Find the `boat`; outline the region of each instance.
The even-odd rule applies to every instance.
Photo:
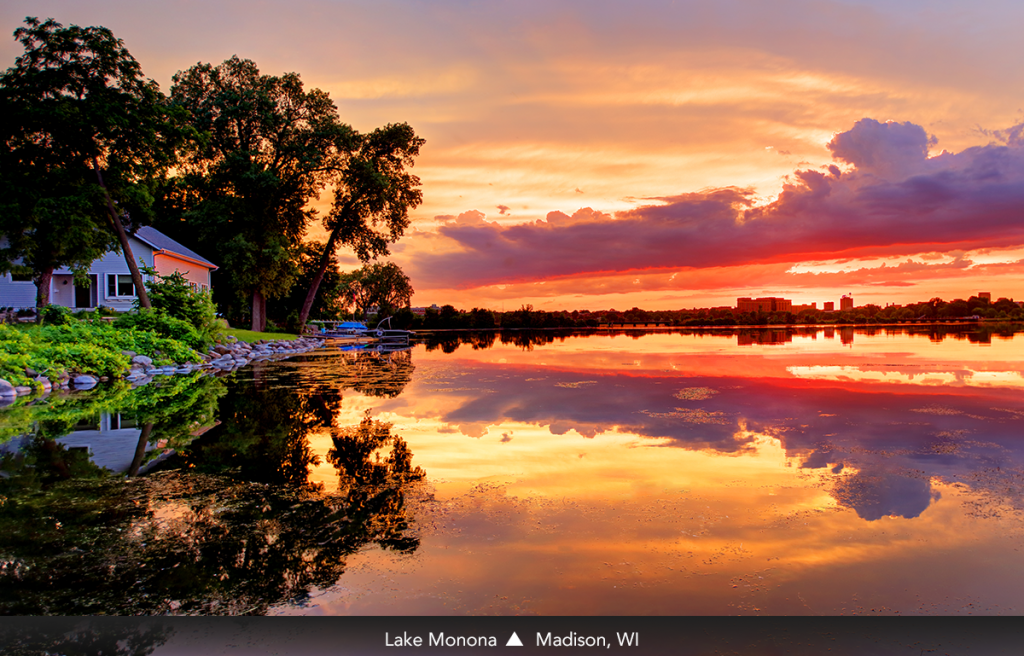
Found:
[[[320,334],[320,336],[330,339],[353,339],[364,338],[368,336],[369,330],[365,323],[354,321],[344,321],[340,322],[324,322],[324,327]]]
[[[331,340],[341,341],[350,346],[356,345],[385,344],[390,346],[399,345],[407,345],[414,334],[412,331],[391,328],[391,317],[386,317],[377,324],[376,328],[370,329],[364,323],[355,321],[331,322],[326,322],[319,336]]]
[[[408,344],[414,333],[411,331],[399,329],[395,329],[391,327],[391,317],[389,316],[379,322],[376,329],[367,334],[371,337],[376,338],[379,342],[391,344]],[[387,327],[383,328],[385,323],[387,323]]]

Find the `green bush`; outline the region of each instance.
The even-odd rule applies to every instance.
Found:
[[[44,306],[41,313],[43,324],[60,325],[68,323],[72,317],[72,311],[67,307],[51,304]]]
[[[180,341],[194,350],[203,350],[209,345],[210,341],[202,337],[192,325],[182,319],[173,317],[160,310],[151,309],[135,312],[125,313],[114,321],[112,325],[117,329],[149,332],[164,338]]]
[[[155,276],[155,280],[148,282],[146,286],[151,304],[153,308],[171,317],[184,321],[193,327],[204,348],[213,342],[219,331],[219,324],[216,317],[216,309],[209,291],[194,291],[185,277],[179,271],[167,276]]]

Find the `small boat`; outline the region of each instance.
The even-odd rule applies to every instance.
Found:
[[[370,329],[364,323],[354,321],[332,322],[329,328],[325,325],[324,330],[320,333],[321,337],[332,340],[342,341],[351,344],[379,344],[383,343],[390,344],[407,344],[414,333],[410,331],[391,328],[391,317],[387,317],[378,323],[375,329]]]
[[[369,332],[368,336],[376,339],[380,342],[393,343],[408,343],[411,338],[414,334],[412,331],[391,328],[391,317],[389,316],[379,322],[375,330]],[[383,328],[386,321],[388,328]]]
[[[330,339],[355,339],[368,337],[369,328],[363,323],[354,321],[344,321],[342,322],[331,322],[330,327],[324,326],[320,336]]]

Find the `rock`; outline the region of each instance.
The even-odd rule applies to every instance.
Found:
[[[75,389],[89,389],[96,386],[97,382],[98,382],[96,378],[85,374],[76,376],[73,380],[73,382]]]
[[[33,388],[28,386],[18,386],[14,388],[18,396],[28,395],[33,392]]]
[[[229,347],[224,345],[219,344],[214,346],[212,350],[215,353],[223,355],[224,354],[229,354],[234,351]]]
[[[9,382],[3,379],[0,379],[0,397],[8,398],[12,398],[18,395],[13,385]]]
[[[50,380],[44,377],[37,377],[34,381],[42,387],[44,391],[48,391],[52,389],[52,385]]]
[[[26,367],[24,371],[25,375],[30,378],[36,378],[40,375],[36,371],[30,368]]]
[[[153,364],[152,359],[146,356],[138,355],[132,356],[132,363],[136,364],[140,364],[148,367]]]
[[[122,349],[121,354],[129,358],[130,359],[135,357],[138,355],[136,352],[129,350],[123,350]]]

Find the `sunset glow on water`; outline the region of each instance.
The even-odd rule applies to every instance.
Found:
[[[404,437],[428,478],[407,500],[422,546],[413,554],[398,556],[372,549],[352,559],[345,577],[303,609],[280,607],[277,612],[352,613],[722,614],[1019,613],[1024,572],[1015,556],[1024,543],[1020,496],[1024,410],[1019,394],[1024,366],[1017,336],[979,344],[954,335],[940,341],[903,333],[857,334],[846,344],[818,333],[782,343],[738,346],[736,334],[661,334],[572,337],[527,349],[500,343],[478,351],[465,343],[449,354],[420,347],[391,357],[411,358],[415,373],[400,395],[387,400],[346,393],[337,421],[355,424],[366,411]],[[338,479],[332,467],[322,464],[311,476],[329,486]],[[310,447],[324,454],[330,442],[313,436]],[[327,362],[302,364],[312,373]]]

